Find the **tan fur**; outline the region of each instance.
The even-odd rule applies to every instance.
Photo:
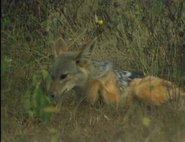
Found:
[[[147,77],[141,78],[133,79],[129,87],[128,86],[129,94],[128,94],[131,101],[134,97],[136,97],[140,99],[149,104],[156,105],[154,106],[159,106],[165,102],[170,99],[177,99],[182,96],[185,96],[185,92],[183,90],[173,83],[157,77],[149,76],[145,76]]]
[[[102,88],[102,85],[100,81],[98,80],[94,80],[89,83],[89,87],[87,93],[87,98],[88,102],[92,105],[98,100],[99,94],[99,90],[103,89]]]
[[[100,91],[105,103],[108,105],[111,103],[115,103],[117,107],[120,99],[119,98],[119,90],[116,83],[115,74],[112,72],[109,73],[109,74],[104,77],[100,78],[101,79],[91,81],[89,89],[87,98],[90,103],[90,104],[94,104],[95,100],[96,102],[98,98],[98,91]]]

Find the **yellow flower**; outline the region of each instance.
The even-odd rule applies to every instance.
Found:
[[[99,20],[98,23],[98,24],[102,25],[103,24],[103,20]]]

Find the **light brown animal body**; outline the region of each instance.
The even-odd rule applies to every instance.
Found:
[[[108,105],[114,103],[117,107],[127,96],[131,102],[135,97],[139,98],[145,102],[152,105],[158,106],[164,103],[169,100],[178,97],[185,96],[184,90],[180,88],[176,85],[170,82],[160,78],[151,76],[147,76],[145,77],[141,74],[136,72],[122,71],[114,69],[113,64],[108,61],[97,61],[91,60],[91,55],[93,51],[95,44],[96,38],[93,40],[79,51],[73,52],[69,52],[63,39],[59,38],[56,42],[54,48],[55,57],[55,61],[52,72],[53,82],[50,89],[49,93],[51,97],[59,96],[73,89],[76,93],[77,102],[84,98],[92,105],[98,100],[100,95],[102,96],[104,102]]]

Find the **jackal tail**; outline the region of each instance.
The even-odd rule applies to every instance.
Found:
[[[129,88],[129,94],[131,98],[134,97],[140,98],[141,99],[147,103],[150,104],[157,106],[159,106],[165,102],[169,100],[177,100],[181,98],[179,97],[185,96],[185,91],[177,85],[169,81],[156,77],[151,76],[147,76],[143,78],[137,78],[132,80],[130,85]]]

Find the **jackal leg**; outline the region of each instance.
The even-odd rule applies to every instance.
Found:
[[[87,100],[92,106],[98,99],[99,95],[99,91],[101,88],[101,82],[99,80],[95,80],[91,82],[90,82],[89,86],[89,90],[87,92]]]
[[[98,100],[99,96],[99,91],[103,98],[104,102],[108,105],[112,103],[116,104],[116,106],[118,106],[119,100],[119,90],[117,86],[115,76],[113,72],[110,72],[107,76],[100,78],[91,82],[89,86],[90,86],[88,92],[87,100],[88,100],[90,104],[93,104]]]
[[[112,71],[106,78],[101,81],[102,85],[101,83],[101,95],[103,96],[104,100],[107,105],[111,104],[112,103],[117,105],[115,106],[118,106],[119,100],[119,89],[118,89],[114,73]]]
[[[101,89],[101,95],[102,95],[104,100],[107,105],[112,104],[116,104],[116,106],[118,106],[119,100],[119,93],[117,89],[115,88],[110,88],[108,84],[106,87],[105,85],[103,89]]]

